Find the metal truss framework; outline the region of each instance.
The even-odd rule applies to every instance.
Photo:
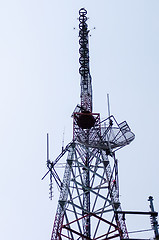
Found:
[[[52,163],[49,159],[47,150],[47,166],[49,170],[44,177],[50,172],[50,196],[52,199],[52,176],[60,189],[60,195],[52,233],[51,240],[87,240],[124,239],[128,239],[128,235],[126,225],[122,213],[114,214],[122,211],[119,199],[118,166],[118,162],[115,156],[115,151],[127,145],[135,138],[126,121],[118,124],[113,115],[100,123],[100,113],[92,113],[92,92],[91,77],[89,67],[88,28],[87,23],[86,10],[82,8],[79,12],[79,41],[80,47],[79,52],[80,56],[79,60],[80,64],[79,72],[81,76],[81,105],[77,105],[73,114],[73,141],[69,143],[59,156]],[[62,182],[56,169],[57,164],[65,154],[68,153]]]
[[[134,139],[134,135],[130,130],[126,122],[124,122],[118,125],[113,116],[112,116],[101,123],[99,123],[99,115],[95,113],[97,124],[89,130],[81,129],[76,123],[78,113],[74,113],[74,140],[64,149],[64,154],[68,152],[63,180],[61,183],[61,189],[52,233],[51,240],[72,239],[72,240],[85,239],[110,239],[114,238],[119,239],[128,239],[128,235],[126,225],[122,214],[116,215],[113,213],[122,211],[119,199],[118,174],[118,162],[115,156],[115,150],[130,143]],[[60,160],[63,154],[61,154],[52,164],[51,168],[55,174],[56,163]],[[58,181],[54,174],[54,178]]]

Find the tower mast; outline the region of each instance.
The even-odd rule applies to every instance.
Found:
[[[92,111],[92,88],[90,71],[89,66],[89,55],[88,38],[88,34],[87,15],[86,17],[87,12],[83,7],[79,12],[79,42],[80,46],[79,50],[80,56],[79,61],[80,65],[79,72],[81,76],[81,112],[84,113],[91,113]],[[90,192],[86,190],[90,188],[90,176],[88,168],[89,170],[90,155],[88,150],[87,147],[85,152],[86,158],[84,163],[86,168],[83,169],[83,183],[85,188],[84,187],[83,196],[83,211],[82,213],[83,217],[89,212],[90,212]],[[88,215],[87,217],[83,218],[83,228],[84,235],[86,235],[89,239],[91,234],[90,225],[90,216]],[[89,130],[87,130],[88,132],[86,141],[89,142]],[[88,122],[88,117],[86,114],[86,119],[82,121],[87,122]],[[82,117],[85,118],[85,116],[83,113]],[[83,126],[84,128],[84,123]]]
[[[60,194],[51,237],[51,240],[87,240],[121,239],[129,239],[125,221],[121,213],[121,205],[119,199],[118,168],[118,162],[115,155],[117,150],[127,145],[134,139],[134,135],[131,131],[126,121],[118,123],[112,115],[101,122],[99,113],[92,113],[92,87],[89,66],[88,30],[87,21],[87,12],[83,7],[79,12],[79,40],[80,48],[79,50],[80,56],[79,60],[80,64],[79,72],[81,76],[81,104],[76,107],[73,113],[73,139],[53,162],[47,159],[48,173],[54,178],[60,189]],[[63,179],[60,178],[56,168],[57,164],[64,158],[66,151],[68,154],[65,165]]]

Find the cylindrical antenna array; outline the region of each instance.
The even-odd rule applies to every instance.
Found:
[[[86,21],[87,21],[87,17],[86,16],[87,12],[83,7],[81,10],[80,8],[79,15],[80,15],[79,18],[79,39],[80,37],[79,42],[80,46],[79,50],[80,56],[79,61],[80,65],[79,72],[84,79],[86,80],[88,76],[89,70],[89,57],[88,40],[88,27]]]
[[[79,61],[80,65],[79,72],[81,76],[81,108],[83,112],[92,112],[92,89],[90,72],[89,67],[89,53],[88,34],[89,32],[87,22],[87,11],[83,8],[81,8],[79,12],[79,46],[80,44],[79,53],[80,54]]]

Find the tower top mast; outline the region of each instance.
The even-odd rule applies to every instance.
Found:
[[[83,8],[82,7],[79,11],[79,45],[80,43],[79,54],[80,54],[79,61],[80,65],[79,72],[81,76],[81,110],[82,112],[91,113],[92,111],[92,91],[91,78],[89,66],[89,51],[88,36],[89,32],[87,22],[87,11]]]

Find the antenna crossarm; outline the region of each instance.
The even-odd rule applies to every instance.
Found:
[[[53,168],[55,172],[54,166],[58,163],[58,162],[65,154],[68,150],[69,150],[70,146],[74,144],[73,142],[72,142],[68,144],[65,148],[54,161],[47,160],[47,165],[48,169],[49,169],[46,173],[42,178],[41,180],[43,180],[49,173]]]
[[[71,145],[72,146],[74,143],[72,142],[70,143],[69,143],[61,153],[53,162],[53,166],[55,166],[58,162],[65,154],[69,149]]]

